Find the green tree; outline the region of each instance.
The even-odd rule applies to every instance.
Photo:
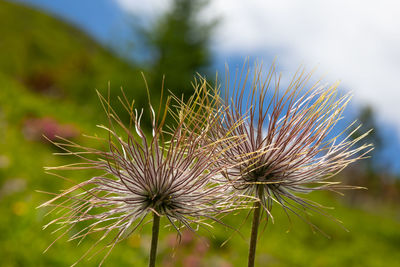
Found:
[[[353,133],[351,137],[353,139],[357,138],[364,133],[370,130],[372,130],[364,139],[364,143],[370,143],[374,145],[374,150],[369,153],[370,157],[365,160],[367,167],[368,172],[376,172],[377,164],[375,161],[377,156],[381,150],[383,144],[382,137],[376,122],[375,113],[372,107],[367,105],[361,108],[357,117],[361,125],[360,129]]]
[[[358,168],[354,169],[355,173],[352,175],[348,175],[347,178],[351,184],[359,184],[368,188],[368,191],[358,192],[358,194],[362,193],[367,194],[370,196],[382,198],[383,194],[384,186],[381,174],[383,170],[381,164],[378,160],[378,156],[381,151],[383,143],[382,137],[376,122],[375,113],[371,106],[366,105],[359,110],[357,117],[361,127],[350,136],[353,140],[359,137],[364,133],[370,130],[372,131],[364,138],[364,142],[367,143],[373,144],[374,150],[368,153],[369,157],[365,159],[357,164]],[[351,192],[351,201],[355,202],[357,193],[356,192]]]
[[[198,72],[204,75],[211,63],[211,54],[209,46],[212,30],[216,24],[216,20],[206,23],[200,21],[198,15],[208,2],[201,0],[174,0],[169,10],[158,18],[151,28],[142,29],[141,33],[147,48],[150,49],[151,58],[148,72],[146,76],[150,87],[152,91],[152,99],[158,98],[164,75],[165,75],[164,90],[170,90],[179,97],[183,94],[186,98],[191,95],[193,89],[191,85],[194,76]]]

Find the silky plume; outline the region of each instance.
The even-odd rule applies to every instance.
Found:
[[[89,235],[99,238],[74,265],[83,259],[89,259],[106,249],[101,265],[117,243],[123,240],[140,227],[149,215],[153,216],[153,232],[149,266],[154,266],[157,246],[160,218],[165,217],[169,223],[179,233],[183,226],[195,231],[201,226],[209,227],[211,222],[221,222],[217,217],[239,207],[232,204],[231,199],[225,197],[227,186],[216,182],[213,178],[224,169],[230,167],[219,163],[223,151],[215,148],[222,138],[210,143],[208,131],[211,125],[218,124],[221,111],[206,112],[209,106],[201,103],[210,103],[204,98],[211,94],[204,91],[208,87],[203,83],[196,87],[193,96],[183,105],[171,105],[171,97],[161,104],[157,114],[149,102],[149,108],[151,116],[151,134],[147,135],[140,125],[143,114],[134,108],[134,101],[129,101],[124,93],[119,100],[131,117],[129,124],[125,124],[110,105],[110,99],[98,94],[108,120],[108,126],[100,125],[100,128],[106,131],[108,138],[90,137],[100,144],[93,147],[86,147],[62,138],[54,144],[65,152],[56,154],[75,156],[79,161],[73,164],[46,168],[48,172],[63,178],[57,171],[86,169],[101,172],[96,176],[90,177],[58,194],[48,193],[55,197],[39,206],[52,209],[48,212],[55,214],[56,218],[43,227],[56,226],[55,232],[61,233],[51,245],[66,234],[69,240],[79,240],[79,243]],[[165,122],[168,115],[175,119],[175,123],[166,127]]]
[[[227,138],[222,142],[217,142],[222,156],[219,162],[222,166],[233,166],[222,171],[219,176],[214,177],[219,184],[227,183],[230,188],[228,195],[237,195],[236,203],[242,203],[238,199],[249,198],[255,201],[251,209],[253,220],[248,266],[254,266],[256,247],[260,218],[264,218],[274,220],[271,210],[274,205],[281,206],[288,216],[292,213],[298,216],[316,229],[320,229],[305,218],[309,211],[333,218],[324,211],[324,206],[302,197],[313,191],[326,190],[338,192],[342,189],[355,189],[361,187],[344,185],[330,179],[350,164],[365,157],[372,148],[370,144],[359,144],[368,132],[355,139],[351,138],[352,133],[361,127],[356,127],[353,132],[349,131],[355,123],[350,124],[337,135],[332,131],[342,117],[344,110],[351,98],[350,94],[339,95],[338,82],[328,87],[317,82],[308,87],[311,74],[307,74],[301,69],[294,75],[286,89],[281,88],[281,76],[277,74],[274,63],[266,74],[261,64],[256,63],[252,69],[248,62],[236,73],[233,85],[227,68],[225,79],[224,97],[216,96],[219,107],[224,113],[219,124],[209,131],[209,138],[214,142],[227,135],[240,137],[240,141]]]

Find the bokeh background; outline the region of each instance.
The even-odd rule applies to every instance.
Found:
[[[330,84],[341,79],[341,91],[353,91],[353,100],[342,120],[347,123],[358,119],[364,126],[353,137],[370,129],[374,129],[366,141],[375,144],[370,158],[348,168],[335,178],[346,184],[363,186],[369,189],[346,192],[344,197],[328,193],[313,194],[308,197],[335,208],[328,212],[343,222],[342,226],[323,216],[307,218],[324,231],[325,235],[314,231],[303,221],[293,216],[289,220],[280,209],[274,209],[275,223],[267,225],[259,242],[257,260],[258,266],[400,266],[400,88],[398,80],[400,73],[400,5],[393,1],[271,1],[133,0],[35,0],[0,1],[0,266],[67,266],[73,264],[95,241],[89,238],[80,245],[61,239],[46,253],[41,254],[58,235],[41,229],[51,218],[45,216],[46,210],[35,208],[50,197],[37,191],[59,192],[71,183],[45,173],[42,167],[66,164],[75,160],[52,155],[59,151],[41,136],[45,135],[52,139],[59,135],[87,145],[83,134],[105,134],[95,126],[105,122],[105,117],[95,91],[106,93],[108,86],[116,97],[120,87],[140,106],[146,106],[147,96],[141,72],[145,74],[155,106],[159,98],[162,76],[166,75],[165,87],[178,95],[190,95],[192,78],[197,72],[214,80],[216,71],[223,75],[227,63],[232,71],[241,67],[245,59],[263,61],[267,69],[274,59],[285,82],[302,64],[308,70],[318,67],[314,76]],[[161,230],[158,262],[160,266],[242,266],[246,265],[248,240],[217,224],[211,233],[184,233],[180,244],[171,228]],[[149,225],[117,246],[106,261],[104,266],[146,266],[150,240]],[[245,213],[226,217],[226,222],[238,228],[247,237],[250,224]],[[82,261],[79,266],[96,266],[102,257]],[[66,173],[74,181],[84,180],[85,173]],[[222,248],[222,243],[231,237]]]

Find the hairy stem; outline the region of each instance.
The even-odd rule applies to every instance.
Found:
[[[158,241],[159,232],[160,216],[159,216],[155,213],[153,213],[153,218],[152,237],[151,246],[149,263],[149,267],[155,267],[156,257]]]
[[[259,201],[255,202],[254,205],[253,217],[251,235],[248,260],[248,267],[254,267],[255,261],[256,252],[257,238],[259,225],[261,210],[261,196],[263,193],[263,185],[259,185],[257,190],[258,198],[259,196]]]

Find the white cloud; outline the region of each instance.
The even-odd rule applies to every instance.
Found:
[[[237,54],[242,55],[277,56],[279,64],[284,70],[295,71],[301,62],[310,67],[318,64],[320,70],[328,73],[327,79],[334,81],[338,79],[342,80],[342,86],[353,91],[357,102],[366,102],[372,105],[378,112],[379,117],[388,122],[395,123],[400,134],[400,2],[387,0],[374,1],[346,0],[325,1],[315,0],[292,1],[286,0],[275,1],[269,0],[215,0],[210,2],[207,12],[201,14],[206,18],[219,16],[223,18],[216,35],[215,44],[217,51],[226,55]],[[161,11],[167,9],[169,1],[154,0],[142,1],[116,0],[126,9],[148,15],[156,14],[155,10]]]
[[[147,0],[143,1],[139,0],[115,0],[121,7],[125,9],[138,15],[150,16],[154,16],[159,14],[163,11],[167,9],[171,2],[172,1],[166,0]]]

